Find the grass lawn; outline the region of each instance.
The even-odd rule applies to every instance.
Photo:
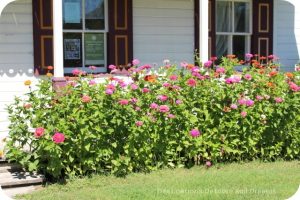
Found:
[[[133,199],[140,200],[171,200],[182,199],[227,200],[232,200],[237,199],[250,200],[281,200],[286,199],[294,194],[298,188],[300,183],[300,161],[286,162],[279,162],[269,163],[254,162],[242,164],[233,164],[214,166],[208,169],[201,167],[195,167],[191,169],[167,169],[154,172],[147,174],[132,174],[124,178],[118,178],[111,176],[95,176],[91,178],[79,179],[72,180],[65,185],[54,184],[34,193],[21,197],[22,199],[45,200],[108,200],[112,199],[121,200]]]

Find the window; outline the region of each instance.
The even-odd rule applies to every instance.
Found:
[[[106,0],[63,0],[63,38],[64,60],[64,69],[65,73],[71,73],[74,68],[83,68],[84,71],[89,71],[88,67],[92,65],[98,67],[97,72],[106,72],[106,58],[107,18],[107,5]]]
[[[250,52],[250,43],[252,26],[251,21],[252,12],[251,8],[252,6],[250,0],[217,0],[216,3],[216,53],[218,57],[221,57],[230,54],[234,54],[240,59],[244,59],[244,54]]]

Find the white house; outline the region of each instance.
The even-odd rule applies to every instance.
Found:
[[[54,75],[58,78],[70,73],[75,68],[83,68],[87,71],[87,66],[93,65],[98,66],[98,72],[107,72],[108,64],[126,65],[134,58],[138,58],[144,63],[155,63],[160,64],[166,58],[174,62],[186,61],[193,62],[195,49],[199,52],[201,60],[206,61],[211,56],[220,56],[228,54],[235,54],[242,57],[249,52],[266,56],[270,54],[274,54],[281,58],[282,70],[292,70],[295,63],[299,60],[300,42],[300,0],[294,0],[0,0],[0,137],[6,135],[8,131],[8,121],[5,105],[11,103],[15,95],[21,95],[25,89],[23,82],[29,78],[35,84],[38,78],[46,73],[47,66],[54,66]]]

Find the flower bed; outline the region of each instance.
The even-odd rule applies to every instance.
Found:
[[[248,53],[246,65],[250,65],[241,72],[235,72],[233,67],[240,62],[232,56],[222,59],[220,66],[214,66],[215,58],[199,67],[183,62],[179,66],[171,65],[167,62],[156,72],[148,65],[138,66],[138,60],[134,60],[134,65],[129,71],[133,81],[125,83],[122,79],[111,77],[103,84],[96,84],[92,75],[82,78],[83,73],[77,70],[78,79],[71,81],[57,93],[51,89],[51,79],[41,80],[37,91],[29,91],[27,101],[16,98],[15,103],[8,107],[11,122],[7,158],[19,162],[30,170],[39,170],[55,178],[73,175],[84,175],[92,172],[122,175],[132,172],[153,170],[167,166],[171,167],[190,166],[197,164],[205,164],[209,166],[216,163],[258,159],[268,160],[283,159],[300,159],[300,79],[300,72],[288,73],[279,73],[272,57],[255,59]],[[114,66],[109,66],[113,72]]]

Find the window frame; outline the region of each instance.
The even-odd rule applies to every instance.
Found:
[[[107,48],[107,42],[109,29],[108,12],[108,0],[103,0],[104,2],[104,6],[105,28],[101,30],[92,30],[86,29],[86,24],[85,20],[86,18],[85,13],[86,15],[85,8],[85,4],[86,0],[81,0],[81,4],[82,24],[82,29],[64,29],[63,27],[63,34],[66,33],[77,33],[81,34],[82,39],[81,43],[82,61],[82,66],[80,67],[67,67],[63,66],[64,70],[64,74],[71,74],[72,72],[75,68],[80,69],[89,73],[100,73],[107,72],[107,59],[108,55]],[[86,62],[85,53],[85,33],[100,33],[104,34],[104,66],[102,67],[97,67],[97,69],[96,70],[92,70],[87,67],[86,68],[85,60]]]
[[[216,38],[218,35],[223,36],[228,36],[229,40],[228,41],[228,54],[233,54],[233,36],[246,36],[245,52],[250,52],[251,50],[251,37],[253,33],[253,17],[252,19],[253,13],[253,0],[215,0],[218,2],[222,2],[220,1],[227,2],[231,2],[231,10],[232,8],[231,17],[231,30],[233,31],[229,32],[220,32],[216,31]],[[234,3],[236,2],[244,2],[249,3],[250,8],[249,13],[249,32],[235,32],[235,27],[234,7]],[[218,20],[217,17],[217,13],[215,13],[216,17],[216,20]],[[217,2],[216,5],[217,7]]]

